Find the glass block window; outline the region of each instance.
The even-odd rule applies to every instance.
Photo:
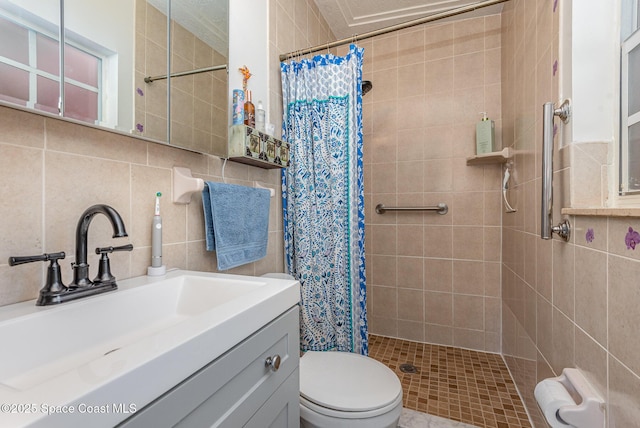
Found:
[[[13,21],[10,17],[0,16],[0,100],[56,114],[60,112],[60,69],[59,57],[60,49],[58,40],[32,27]],[[102,58],[81,46],[65,43],[65,53],[64,116],[91,123],[98,123],[101,119]]]

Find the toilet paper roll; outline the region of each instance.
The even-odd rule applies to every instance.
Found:
[[[560,382],[552,379],[545,379],[537,384],[534,391],[535,397],[548,423],[554,428],[568,428],[572,426],[567,424],[558,418],[557,413],[558,409],[563,406],[575,406],[576,404],[567,390]]]

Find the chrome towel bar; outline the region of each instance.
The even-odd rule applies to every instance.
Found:
[[[447,214],[448,210],[448,206],[444,203],[441,203],[436,206],[416,207],[386,207],[382,204],[378,204],[375,208],[376,213],[383,214],[387,211],[436,211],[438,214],[443,215]]]
[[[169,77],[173,78],[176,77],[180,77],[207,72],[221,70],[226,69],[228,74],[228,67],[227,63],[222,65],[214,66],[197,69],[180,72],[176,72],[169,75],[149,76],[144,78],[145,83],[151,83],[154,81],[167,79]]]

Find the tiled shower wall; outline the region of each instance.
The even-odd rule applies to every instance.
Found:
[[[509,194],[519,212],[503,216],[502,315],[502,352],[536,427],[546,427],[533,396],[535,384],[542,379],[560,374],[564,367],[578,367],[598,389],[607,403],[608,427],[637,427],[640,416],[638,401],[640,394],[640,342],[637,337],[640,315],[638,304],[640,300],[640,247],[630,248],[624,242],[630,228],[640,230],[640,220],[636,217],[599,217],[573,216],[569,218],[573,227],[571,240],[568,244],[555,237],[552,241],[539,239],[540,188],[542,136],[542,103],[558,100],[558,72],[564,64],[553,65],[558,56],[559,13],[551,0],[513,0],[505,4],[502,16],[503,26],[503,143],[516,149],[513,187]],[[558,151],[554,165],[554,221],[560,221],[560,208],[583,202],[580,198],[569,199],[584,182],[570,182],[570,177],[581,177],[572,170],[585,171],[582,158],[568,155],[571,146]],[[594,191],[600,192],[600,167],[590,169],[594,185]]]
[[[466,158],[475,154],[475,125],[483,112],[496,121],[496,145],[501,149],[501,57],[500,14],[448,23],[416,27],[360,42],[365,49],[364,78],[373,81],[373,89],[363,98],[368,306],[371,333],[493,352],[500,352],[501,168],[497,165],[466,166]],[[449,214],[388,212],[379,216],[374,209],[377,204],[412,207],[442,203],[448,204]]]

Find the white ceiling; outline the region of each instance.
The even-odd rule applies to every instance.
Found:
[[[337,39],[347,38],[360,34],[420,18],[436,13],[480,2],[480,0],[315,0],[318,7]],[[477,16],[501,13],[502,3],[480,9],[472,12],[449,19],[463,19]]]

